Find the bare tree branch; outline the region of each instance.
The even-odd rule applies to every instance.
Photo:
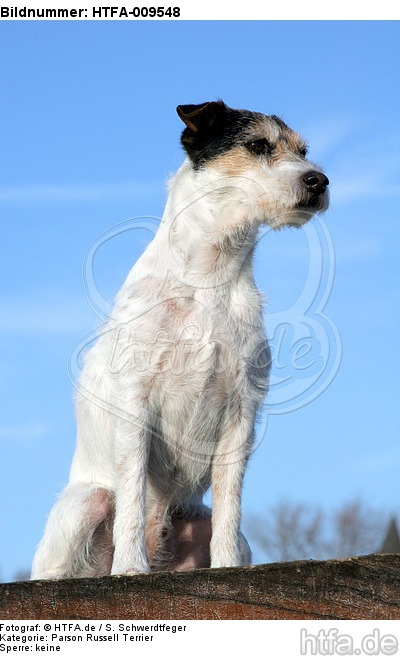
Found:
[[[259,514],[251,516],[246,528],[249,537],[268,559],[276,561],[288,561],[292,560],[348,557],[371,553],[377,550],[384,536],[387,519],[385,514],[356,499],[345,504],[340,508],[329,514],[318,507],[306,504],[282,501],[263,515]]]

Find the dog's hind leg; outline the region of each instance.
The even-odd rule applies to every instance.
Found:
[[[212,534],[211,510],[203,505],[185,512],[178,511],[173,513],[166,528],[165,539],[155,554],[155,558],[152,563],[152,571],[170,571],[203,568],[209,568],[211,563],[210,550],[210,545]],[[239,552],[242,566],[251,565],[251,550],[245,537],[240,531],[239,536]]]
[[[44,535],[39,545],[33,562],[31,579],[55,579],[105,575],[110,573],[112,557],[112,524],[114,512],[114,501],[112,492],[95,484],[77,483],[68,486],[60,496],[49,515]]]

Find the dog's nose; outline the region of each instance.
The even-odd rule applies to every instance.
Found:
[[[302,176],[302,179],[306,186],[309,191],[315,194],[322,194],[325,190],[329,183],[329,179],[323,173],[313,170],[309,171]]]

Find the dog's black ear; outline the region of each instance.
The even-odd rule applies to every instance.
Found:
[[[192,104],[178,106],[177,111],[178,115],[192,133],[197,134],[200,132],[217,133],[223,127],[226,110],[226,106],[221,100],[208,102],[196,105]]]
[[[217,154],[220,150],[220,143],[226,130],[227,125],[229,121],[228,117],[231,110],[220,100],[194,105],[181,105],[177,107],[177,113],[186,126],[181,135],[181,141],[182,145],[197,169],[204,161]]]

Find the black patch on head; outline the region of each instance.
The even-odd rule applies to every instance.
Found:
[[[255,119],[256,114],[243,110],[237,110],[229,108],[221,100],[197,105],[181,105],[176,108],[179,116],[186,125],[181,137],[181,143],[196,169],[201,167],[204,163],[241,143],[240,136],[249,123]]]

